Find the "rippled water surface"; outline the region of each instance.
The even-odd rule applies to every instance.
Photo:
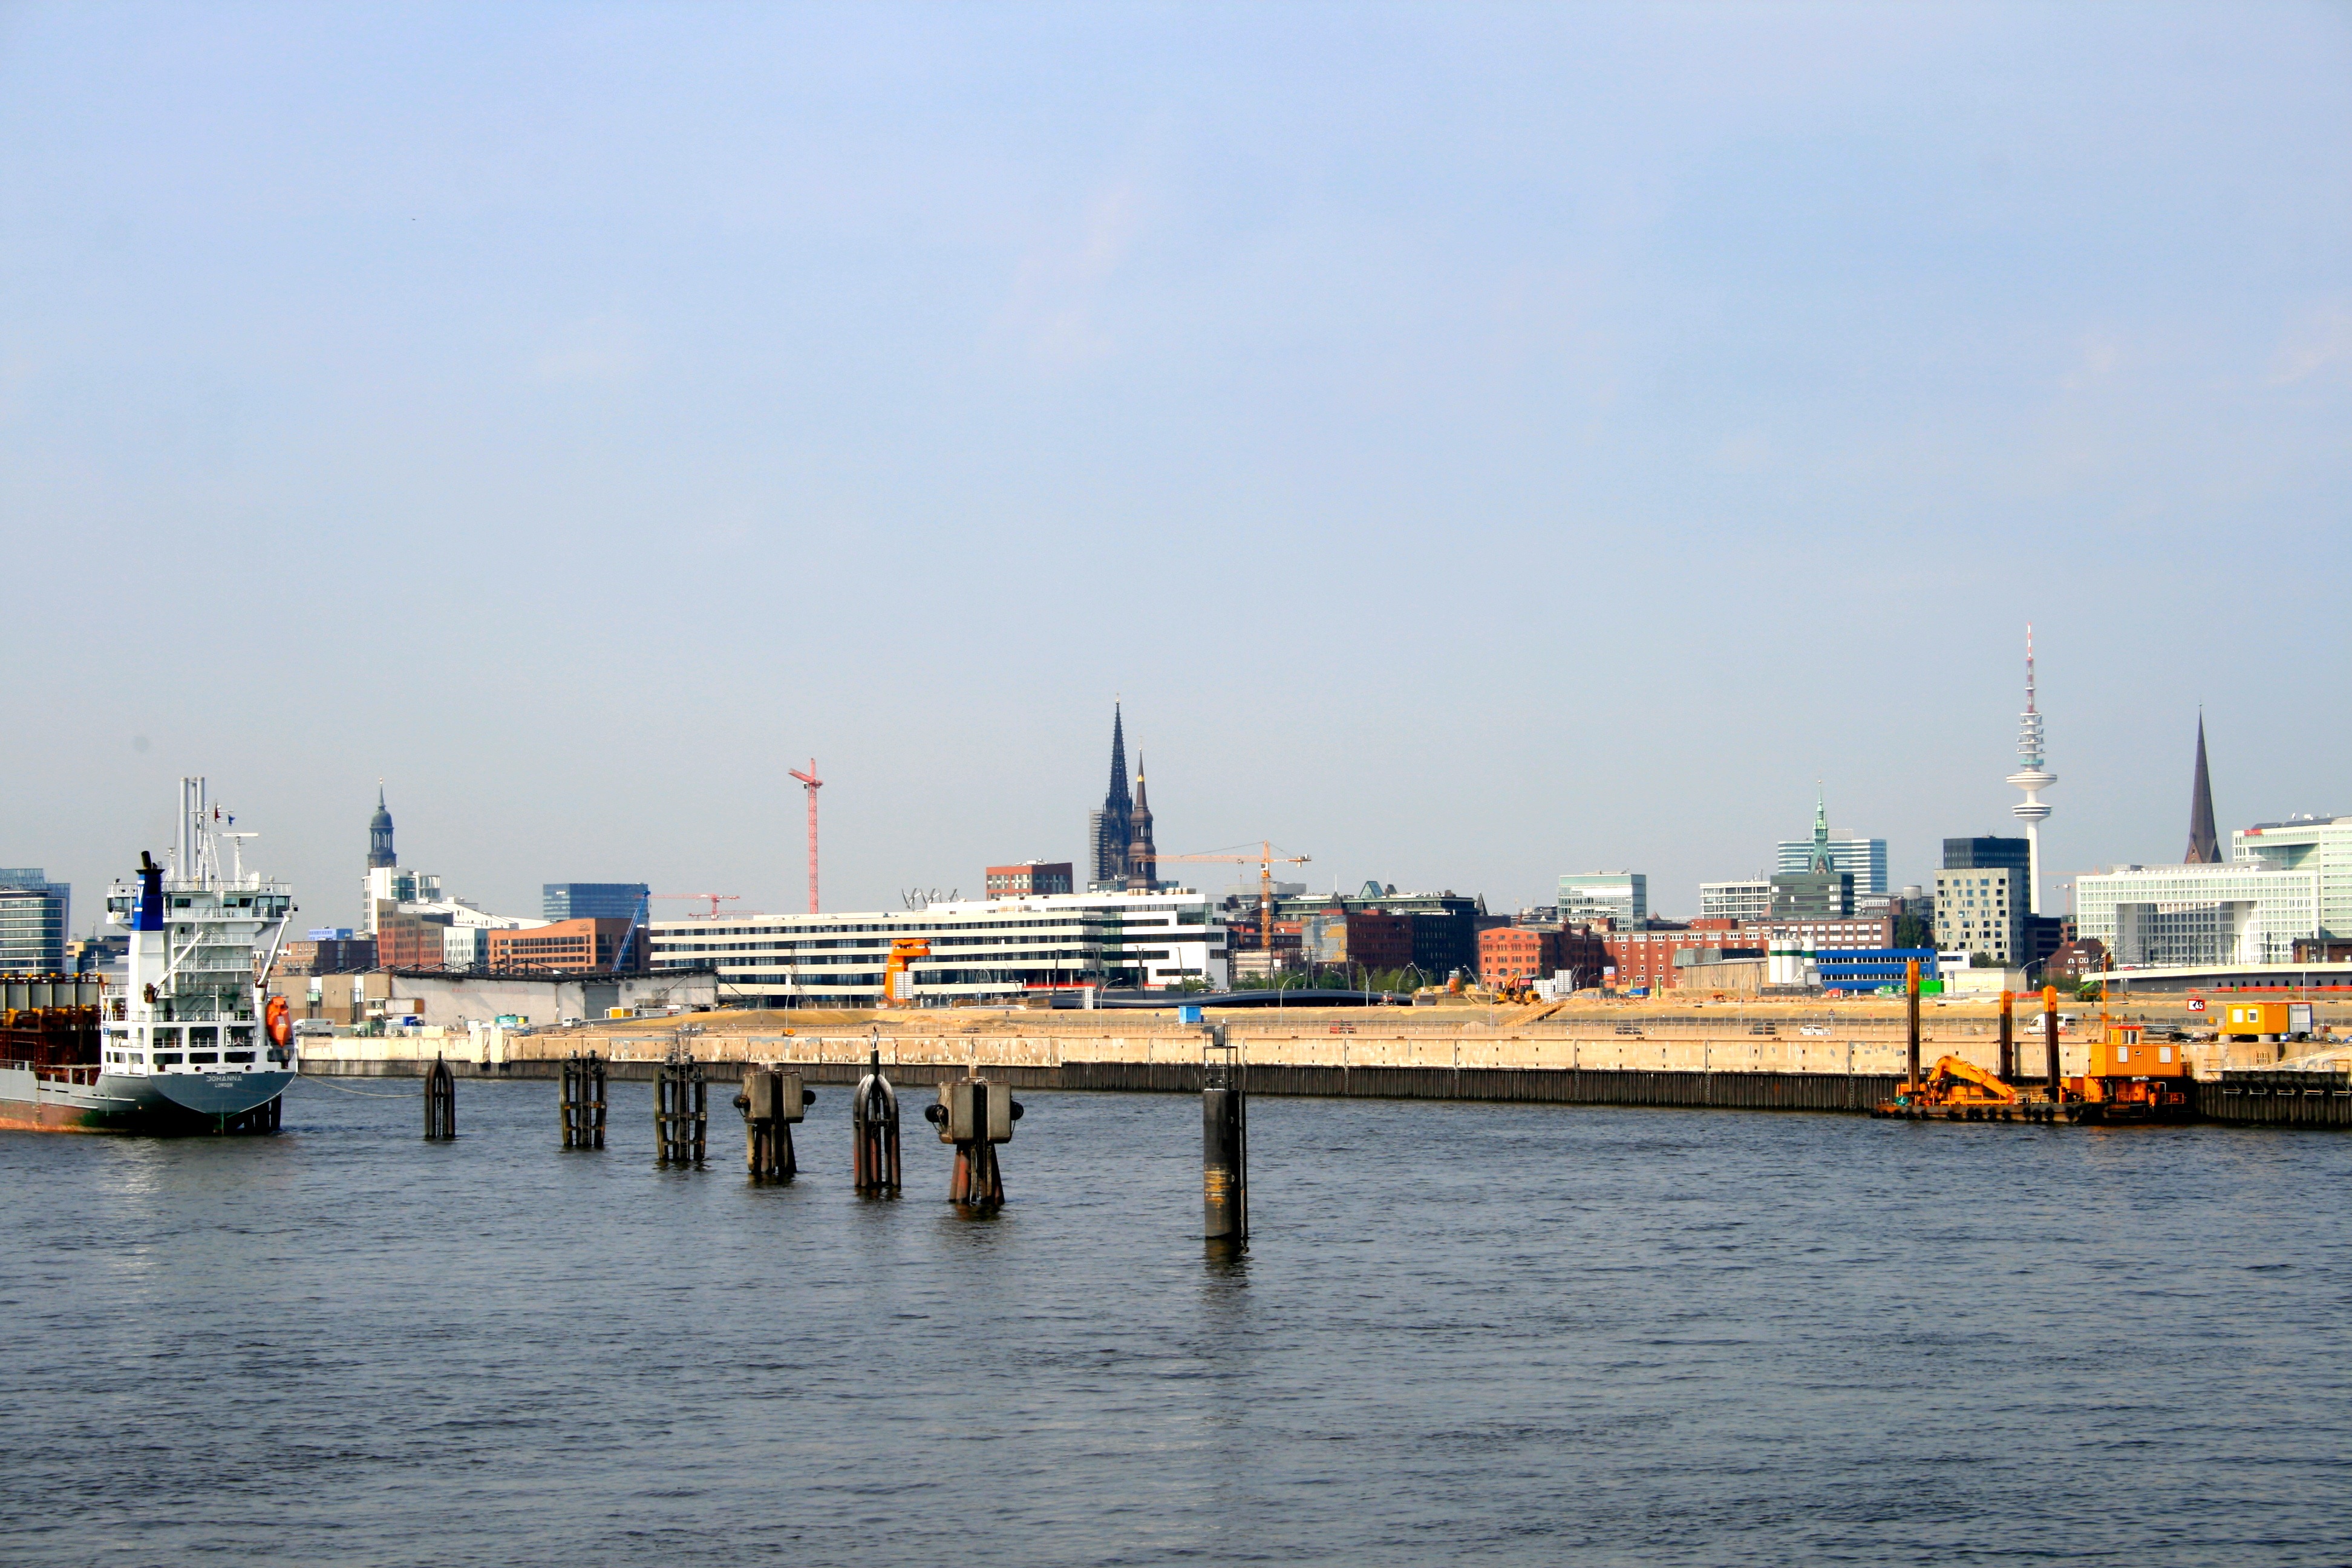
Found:
[[[1013,1205],[993,1221],[962,1220],[943,1203],[948,1151],[912,1122],[903,1200],[857,1201],[847,1190],[846,1091],[821,1089],[791,1187],[746,1184],[735,1113],[715,1094],[715,1162],[699,1173],[654,1169],[647,1087],[617,1084],[608,1152],[558,1151],[551,1084],[460,1083],[458,1142],[425,1145],[416,1100],[298,1084],[277,1139],[177,1142],[4,1133],[6,1470],[0,1562],[181,1563],[257,1555],[317,1563],[2342,1563],[2352,1557],[2352,1221],[2345,1217],[2352,1138],[2270,1131],[1934,1127],[1829,1116],[1266,1099],[1251,1107],[1255,1240],[1243,1262],[1212,1261],[1198,1238],[1198,1101],[1181,1097],[1035,1093],[1004,1162]]]

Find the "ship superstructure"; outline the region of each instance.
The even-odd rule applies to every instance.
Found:
[[[89,1059],[0,1063],[0,1125],[80,1130],[238,1131],[275,1126],[278,1098],[296,1073],[296,1060],[282,1002],[272,1016],[264,987],[294,906],[287,885],[243,870],[242,834],[227,831],[230,818],[209,800],[205,779],[182,779],[176,839],[161,866],[142,851],[139,871],[109,888],[106,921],[131,936],[124,983],[102,997],[94,1047],[71,1053]],[[229,864],[222,864],[221,841],[229,844]]]

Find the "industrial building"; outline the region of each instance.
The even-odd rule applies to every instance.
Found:
[[[894,942],[920,942],[930,949],[910,967],[917,1002],[1002,1001],[1055,988],[1094,984],[1157,989],[1192,984],[1221,990],[1228,984],[1226,931],[1209,897],[1188,888],[936,902],[920,910],[771,915],[653,921],[646,936],[654,972],[696,965],[715,966],[723,1002],[762,1006],[870,1007],[882,1003],[885,972]]]
[[[70,930],[70,884],[48,881],[42,868],[0,868],[0,972],[48,973],[62,972],[66,965],[66,946]]]

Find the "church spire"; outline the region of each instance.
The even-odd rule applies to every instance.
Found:
[[[385,803],[383,783],[379,780],[379,805],[369,821],[369,849],[367,864],[370,868],[390,868],[397,865],[394,844],[394,823]]]
[[[2189,841],[2185,864],[2219,864],[2221,860],[2210,789],[2205,735],[2200,710],[2199,716]]]
[[[1113,739],[1109,788],[1106,804],[1108,808],[1117,809],[1128,807],[1131,804],[1128,784],[1123,731],[1123,719],[1118,703],[1115,701]]]

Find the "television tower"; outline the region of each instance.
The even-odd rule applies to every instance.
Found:
[[[2040,799],[2040,792],[2057,783],[2057,776],[2045,770],[2042,718],[2037,710],[2032,624],[2026,628],[2026,703],[2021,718],[2018,750],[2022,766],[2005,781],[2024,793],[2025,799],[2012,807],[2012,814],[2025,823],[2029,845],[2029,910],[2036,916],[2042,914],[2039,825],[2051,815],[2052,807]]]

